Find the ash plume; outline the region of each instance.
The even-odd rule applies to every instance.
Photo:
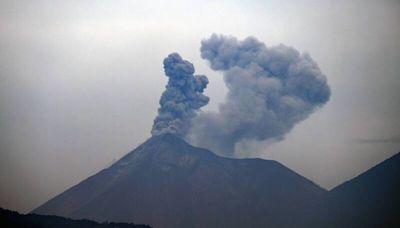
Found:
[[[168,83],[165,90],[162,95],[159,102],[160,106],[158,110],[158,115],[155,119],[151,132],[152,136],[167,133],[171,133],[180,136],[184,136],[190,127],[191,119],[195,117],[198,110],[209,102],[209,98],[202,94],[208,83],[207,77],[203,75],[193,75],[195,71],[193,64],[187,61],[182,59],[180,55],[176,53],[172,53],[165,58],[163,62],[165,73],[168,78]]]
[[[299,122],[305,119],[319,107],[323,105],[329,100],[331,92],[326,79],[317,65],[307,53],[299,53],[296,49],[283,45],[268,47],[263,43],[252,37],[240,41],[233,37],[214,35],[207,39],[203,40],[201,44],[201,57],[209,62],[212,69],[223,72],[225,84],[229,90],[224,103],[220,104],[218,113],[206,112],[201,113],[192,121],[193,125],[186,137],[193,144],[204,147],[223,155],[234,156],[235,147],[239,142],[273,140],[282,140],[287,133]]]

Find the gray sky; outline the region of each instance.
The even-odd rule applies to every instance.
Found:
[[[283,142],[269,144],[261,143],[242,149],[243,156],[249,156],[248,151],[257,151],[259,157],[277,160],[324,187],[329,189],[377,164],[400,150],[400,42],[400,1],[292,1],[96,1],[0,1],[0,207],[27,212],[118,159],[149,137],[153,119],[156,115],[158,101],[167,80],[162,69],[162,59],[172,52],[179,52],[183,58],[193,62],[197,74],[206,74],[211,82],[205,92],[212,100],[205,110],[217,110],[218,104],[224,100],[226,89],[220,73],[211,70],[200,56],[200,41],[214,33],[233,35],[242,39],[252,34],[268,46],[283,43],[310,54],[327,77],[332,91],[332,98],[324,107],[296,126]]]

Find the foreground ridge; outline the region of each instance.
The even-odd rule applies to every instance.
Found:
[[[92,221],[86,219],[82,220],[75,220],[62,217],[58,216],[40,215],[34,214],[20,214],[16,212],[0,208],[0,223],[2,227],[13,228],[21,227],[30,228],[44,228],[42,227],[51,228],[62,228],[66,227],[85,228],[116,228],[114,227],[123,228],[152,228],[147,225],[128,223],[124,223],[106,222],[100,223]]]

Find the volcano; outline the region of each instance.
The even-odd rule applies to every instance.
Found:
[[[33,211],[38,214],[57,215],[77,219],[85,218],[98,221],[131,222],[149,224],[155,227],[297,227],[307,224],[320,208],[320,203],[326,191],[317,185],[275,161],[259,159],[236,159],[220,157],[205,149],[194,147],[175,135],[169,134],[164,134],[151,138],[108,168],[105,169],[67,190]]]

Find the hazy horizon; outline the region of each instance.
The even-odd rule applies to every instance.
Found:
[[[1,1],[0,6],[0,104],[2,108],[0,115],[0,207],[27,213],[72,186],[109,165],[149,138],[161,95],[167,81],[163,67],[163,59],[175,51],[195,66],[195,74],[205,74],[210,82],[204,92],[211,100],[202,110],[217,111],[219,104],[224,102],[227,91],[221,72],[213,71],[200,54],[201,41],[210,37],[214,33],[234,36],[241,40],[252,35],[269,47],[283,44],[310,54],[326,77],[332,92],[329,102],[298,124],[279,142],[252,142],[239,148],[238,157],[257,157],[276,160],[325,188],[330,189],[356,176],[400,151],[400,66],[398,62],[400,58],[400,4],[396,1],[271,1],[249,1],[245,3],[238,1],[204,1],[193,3],[182,1],[116,1],[112,2],[44,1]]]

